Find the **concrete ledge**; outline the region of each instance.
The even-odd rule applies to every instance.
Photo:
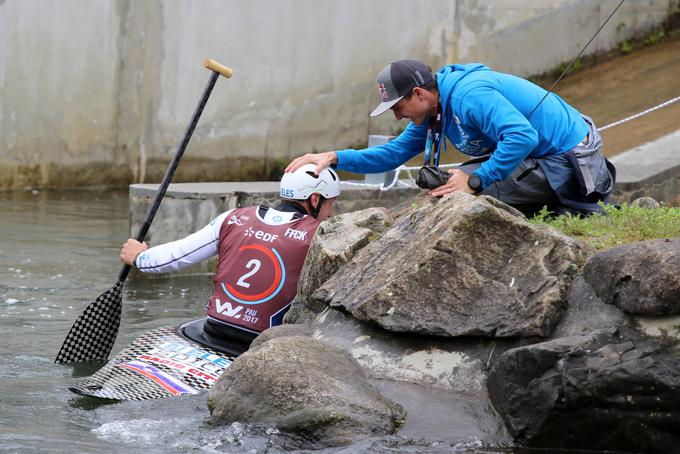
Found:
[[[275,205],[279,199],[279,182],[226,182],[224,183],[182,183],[170,185],[156,215],[146,239],[150,246],[180,239],[200,229],[221,213],[230,209],[260,204]],[[338,214],[378,206],[391,207],[419,193],[420,189],[416,187],[407,187],[382,191],[378,189],[342,184],[342,194],[334,206],[334,213]],[[158,184],[136,184],[130,186],[130,235],[136,235],[139,231],[157,190]],[[206,264],[198,267],[193,267],[189,272],[208,271],[212,264]],[[403,185],[407,185],[408,181],[402,181]]]
[[[278,193],[279,182],[210,182],[188,183],[175,183],[170,185],[166,193],[166,197],[170,197],[178,199],[197,199],[212,198],[216,197],[221,198],[227,194],[236,193],[252,194],[259,193]],[[159,184],[133,184],[130,187],[130,195],[154,197]]]
[[[614,199],[620,202],[630,202],[636,198],[643,196],[648,196],[672,206],[680,206],[680,130],[617,155],[610,159],[617,169],[617,181],[613,195]]]

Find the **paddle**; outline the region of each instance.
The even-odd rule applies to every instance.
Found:
[[[122,289],[131,267],[126,264],[120,271],[117,281],[112,288],[100,295],[94,302],[90,303],[72,326],[54,362],[59,364],[107,359],[117,336],[120,322],[122,303]],[[213,72],[205,88],[181,143],[176,152],[157,191],[155,198],[137,237],[137,241],[143,241],[145,237],[196,126],[219,75],[229,78],[232,76],[232,70],[210,59],[205,59],[204,66]]]

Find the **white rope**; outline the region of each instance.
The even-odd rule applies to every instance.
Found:
[[[398,168],[394,169],[394,176],[391,182],[386,185],[383,183],[377,184],[373,183],[362,183],[347,181],[341,181],[341,185],[357,186],[362,187],[375,188],[384,191],[389,190],[401,185],[403,187],[410,188],[415,187],[415,180],[411,174],[411,170],[417,170],[421,167],[408,167],[401,164]],[[408,183],[400,180],[399,177],[402,171],[407,172],[408,178]],[[458,166],[461,164],[444,164],[438,167],[445,168]]]
[[[348,181],[341,181],[341,185],[357,186],[370,187],[378,188],[382,189],[385,185],[383,183],[379,184],[361,183],[354,182]]]
[[[387,185],[383,183],[377,184],[362,183],[343,181],[342,184],[353,186],[372,187],[385,191],[396,187],[401,184],[404,187],[411,187],[415,186],[415,180],[411,174],[411,170],[417,170],[421,167],[409,167],[402,165],[395,169],[394,179]],[[614,127],[645,115],[674,103],[680,100],[680,95],[678,97],[671,99],[651,108],[599,128],[598,131],[602,131]],[[407,184],[399,180],[399,176],[402,171],[406,171],[408,175],[410,184]],[[448,168],[461,166],[459,162],[454,164],[445,164],[438,166],[441,168]]]
[[[643,111],[631,116],[625,118],[602,127],[597,129],[599,131],[603,131],[607,129],[624,123],[640,117],[649,113],[667,106],[680,100],[680,95],[678,97],[671,99],[656,106]]]
[[[415,181],[410,173],[410,169],[402,165],[395,169],[394,176],[392,180],[389,184],[385,185],[384,183],[376,184],[366,183],[362,183],[346,181],[341,181],[341,184],[345,185],[375,188],[381,191],[385,191],[396,187],[401,184],[404,187],[411,187],[415,186]],[[409,178],[410,185],[399,180],[399,176],[402,171],[407,171]],[[413,169],[418,169],[416,168],[410,168]]]

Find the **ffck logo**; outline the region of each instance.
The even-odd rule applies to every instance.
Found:
[[[231,303],[227,301],[223,303],[217,298],[215,299],[216,307],[216,311],[221,314],[237,319],[240,319],[242,314],[238,313],[243,309],[243,306],[232,307]]]
[[[294,239],[298,240],[303,241],[306,239],[307,231],[297,230],[288,228],[285,233],[284,236]]]
[[[257,239],[268,242],[273,242],[278,239],[278,235],[276,235],[266,232],[259,230],[254,230],[251,226],[244,232],[244,236],[249,237],[253,237],[253,236]]]

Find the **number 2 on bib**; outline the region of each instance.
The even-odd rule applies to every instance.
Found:
[[[245,267],[250,270],[241,276],[238,280],[236,285],[246,288],[250,288],[250,283],[246,282],[246,279],[257,273],[261,266],[261,262],[256,259],[252,259],[248,261]]]

